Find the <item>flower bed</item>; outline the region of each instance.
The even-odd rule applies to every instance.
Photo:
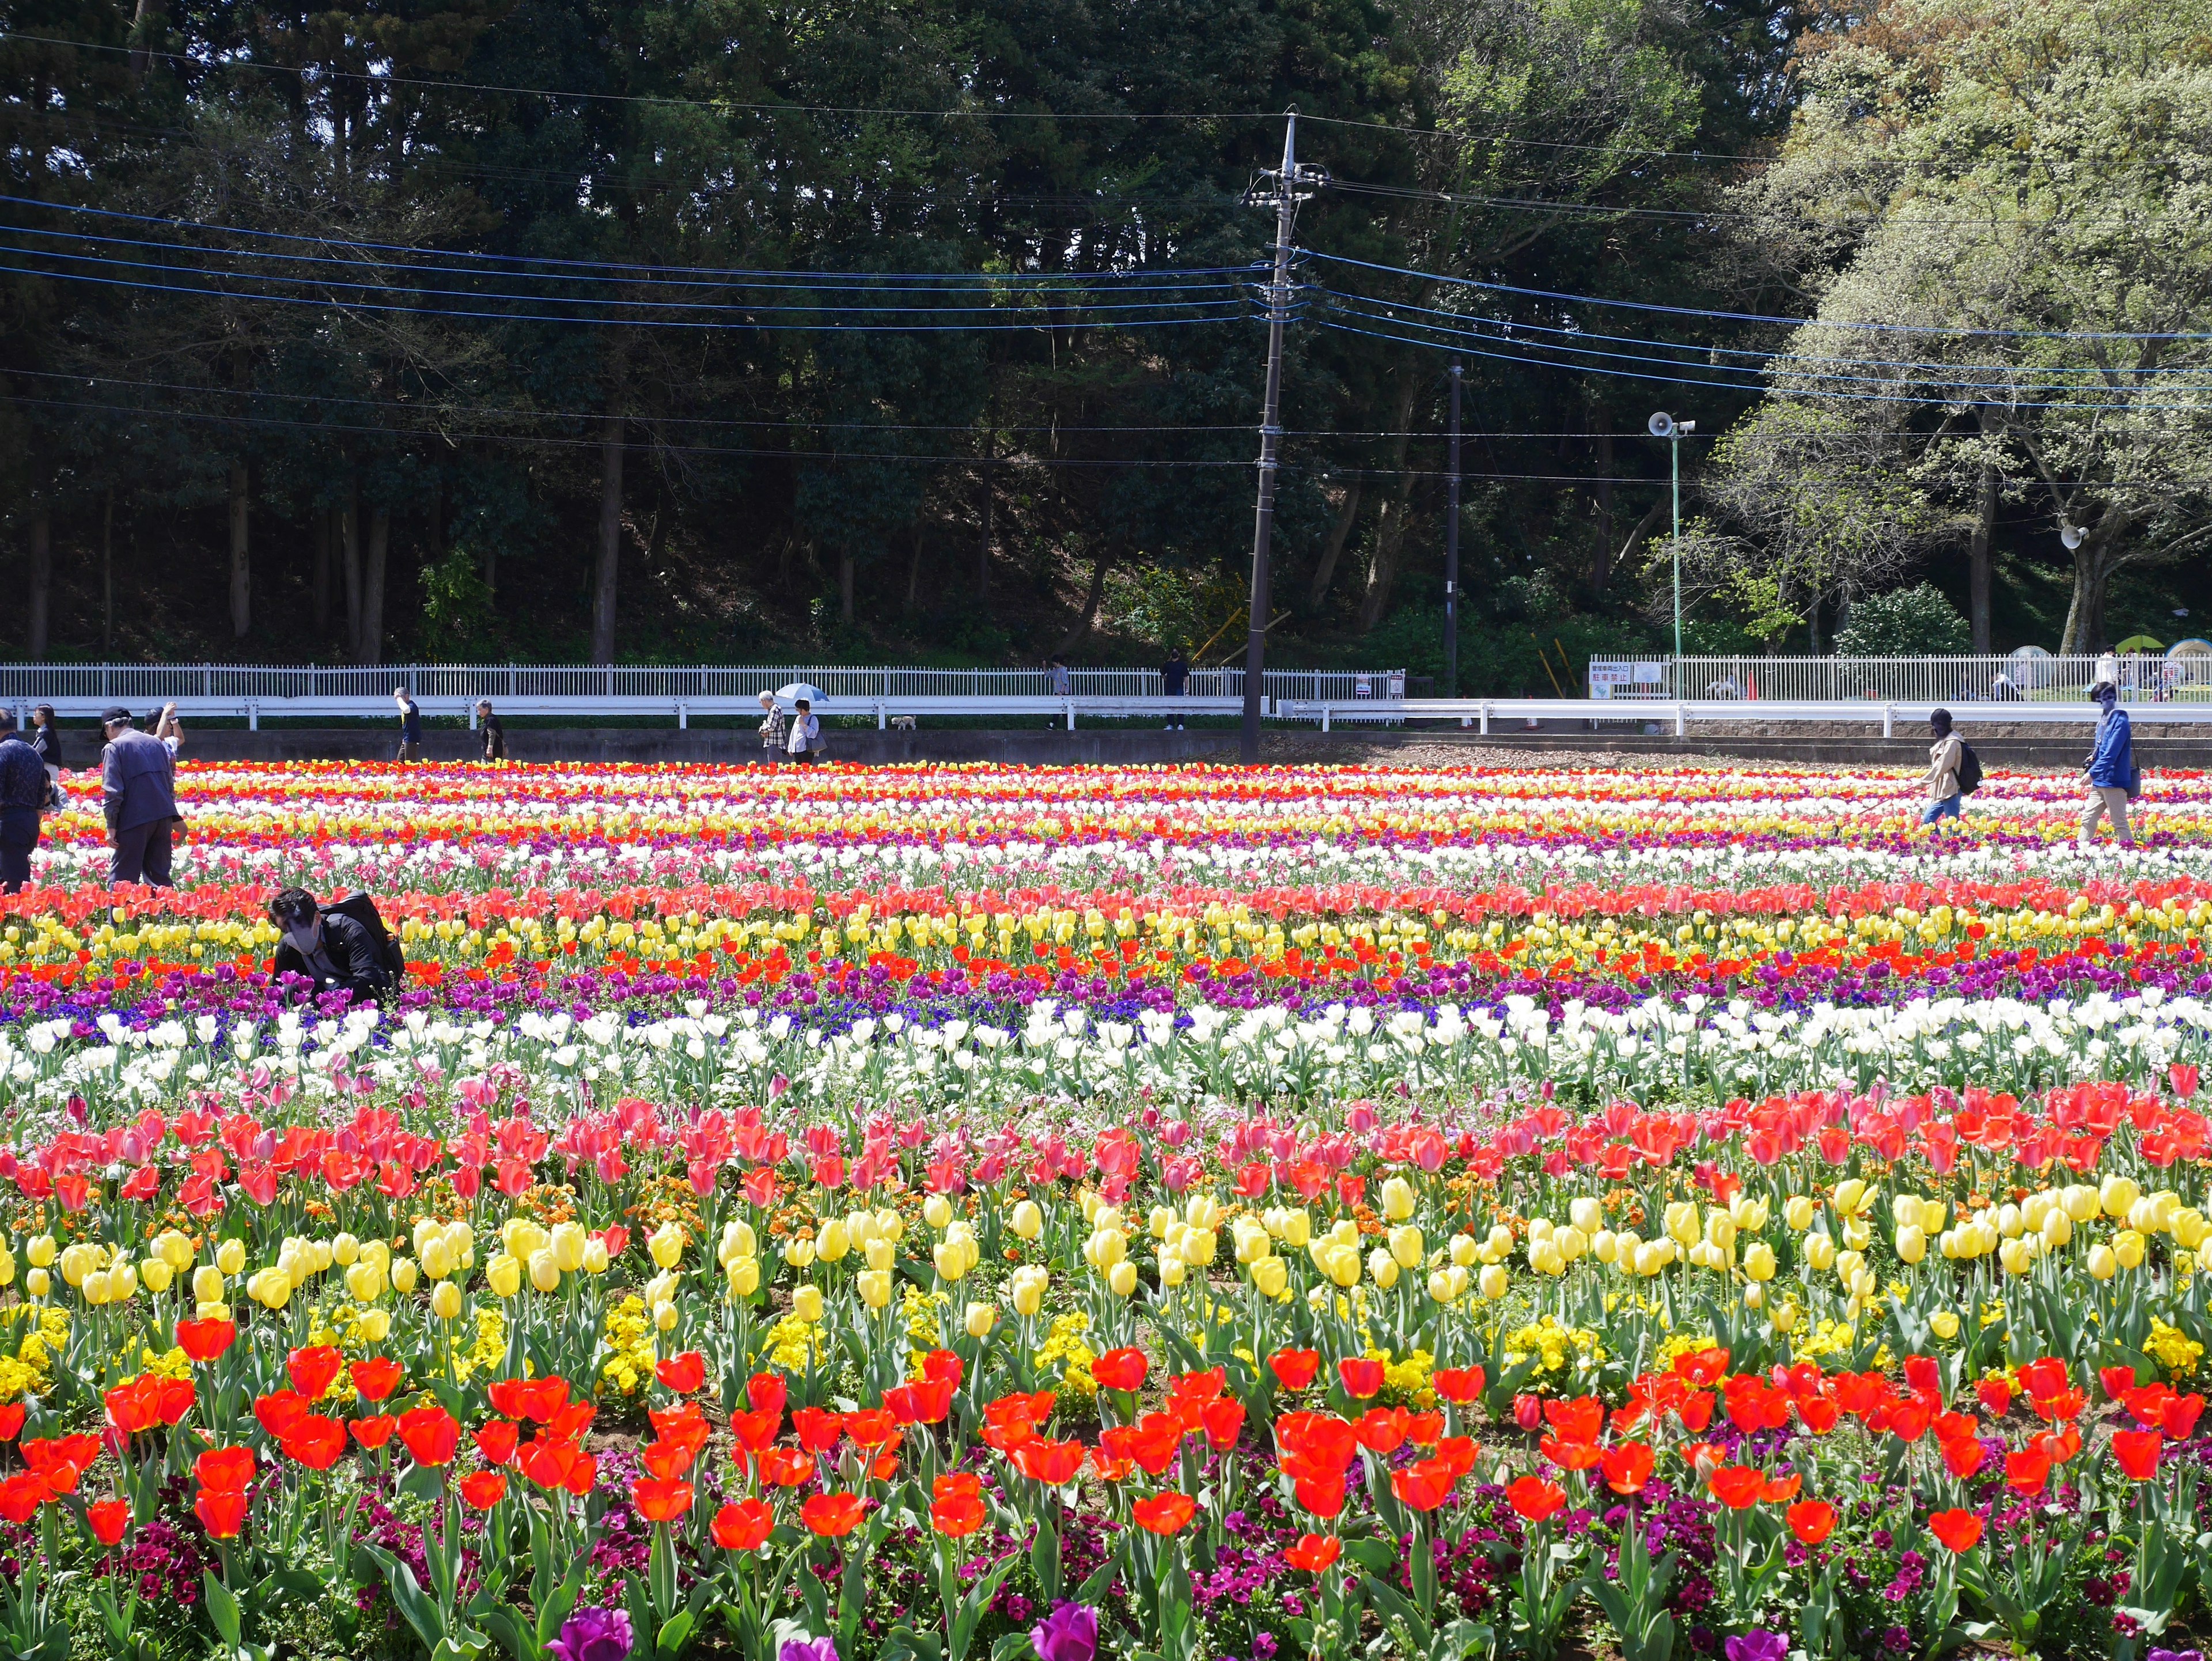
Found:
[[[1424,775],[1382,772],[402,769],[185,769],[192,831],[173,893],[100,890],[91,824],[65,823],[48,885],[0,904],[0,1181],[13,1185],[0,1256],[0,1616],[12,1652],[364,1656],[1007,1658],[1548,1655],[1580,1644],[1635,1657],[1937,1654],[1977,1640],[2052,1656],[2180,1653],[2212,1588],[2200,1380],[2212,1325],[2203,1058],[2212,876],[2200,780],[2155,781],[2142,852],[2076,856],[2070,792],[1993,778],[1962,844],[1911,834],[1906,787],[1881,775]],[[409,984],[380,1009],[270,979],[269,891],[366,885],[405,940]]]

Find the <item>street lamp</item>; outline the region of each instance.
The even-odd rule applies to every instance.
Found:
[[[1680,518],[1679,443],[1680,436],[1696,432],[1694,421],[1679,422],[1664,411],[1652,414],[1646,425],[1652,436],[1669,441],[1673,495],[1674,596],[1674,624],[1676,696],[1680,697],[1680,661],[1683,654],[1681,581],[1680,551]]]

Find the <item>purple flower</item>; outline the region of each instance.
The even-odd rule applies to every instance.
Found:
[[[1039,1661],[1092,1661],[1097,1649],[1098,1616],[1095,1609],[1063,1601],[1041,1622],[1029,1634]]]
[[[779,1652],[779,1661],[840,1661],[833,1639],[824,1636],[807,1641],[787,1640],[783,1643]]]
[[[2152,1649],[2145,1661],[2202,1661],[2201,1652],[2197,1651],[2178,1652],[2162,1649]]]
[[[621,1609],[586,1606],[576,1609],[563,1625],[559,1636],[548,1648],[561,1661],[629,1661],[635,1643],[629,1614]]]
[[[1724,1645],[1726,1661],[1784,1661],[1789,1648],[1785,1635],[1762,1629],[1755,1629],[1747,1634],[1728,1637]]]

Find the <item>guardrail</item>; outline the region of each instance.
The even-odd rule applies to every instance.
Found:
[[[1561,721],[1612,727],[1671,723],[1676,736],[1685,736],[1692,722],[1881,724],[1883,738],[1895,737],[1898,722],[1924,724],[1935,708],[1948,709],[1961,731],[1977,725],[2090,726],[2100,717],[2098,707],[2086,699],[2063,703],[1964,703],[1936,699],[1880,701],[1677,700],[1640,699],[1632,703],[1554,698],[1413,699],[1394,702],[1289,699],[1277,701],[1272,713],[1280,720],[1316,722],[1323,732],[1346,722],[1453,721],[1488,734],[1494,721]],[[2130,713],[2137,721],[2212,724],[2212,701],[2134,705]]]
[[[1872,657],[1663,656],[1590,659],[1588,684],[1593,701],[1638,703],[1675,699],[1771,702],[1896,701],[2045,703],[2082,699],[2097,680],[2111,680],[2127,703],[2212,701],[2212,643],[2190,639],[2155,652],[2055,656],[2030,648],[2003,656],[1968,654]]]
[[[83,719],[119,703],[142,716],[169,701],[187,718],[244,718],[256,730],[263,718],[391,719],[392,689],[404,687],[426,715],[474,717],[475,703],[486,697],[507,715],[665,716],[686,727],[692,717],[757,715],[759,693],[797,684],[818,691],[814,713],[830,716],[874,715],[879,727],[902,717],[997,715],[1078,720],[1239,714],[1245,672],[1237,668],[1193,668],[1182,696],[1170,697],[1156,669],[1073,668],[1066,694],[1054,692],[1050,670],[832,666],[521,666],[393,665],[375,666],[0,664],[0,703],[22,715],[36,703],[52,703],[60,716]],[[1406,685],[1403,671],[1267,671],[1263,678],[1263,710],[1284,697],[1383,701]]]

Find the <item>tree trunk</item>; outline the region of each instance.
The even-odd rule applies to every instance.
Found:
[[[854,621],[854,599],[856,562],[849,549],[841,549],[838,557],[838,576],[841,620],[848,625]]]
[[[130,70],[133,76],[143,76],[150,62],[151,50],[145,43],[149,35],[157,30],[165,15],[165,7],[161,0],[137,0],[131,35],[133,42],[129,58]]]
[[[35,508],[28,526],[29,569],[25,614],[27,630],[27,656],[32,662],[44,661],[48,651],[52,565],[49,512],[42,506]]]
[[[1969,585],[1972,651],[1979,655],[1992,652],[1991,599],[1992,546],[1999,500],[1999,477],[1994,469],[1984,467],[1980,480],[1977,517],[1971,539]]]
[[[1394,481],[1378,518],[1375,548],[1358,618],[1358,632],[1368,633],[1381,621],[1388,608],[1403,543],[1413,479],[1406,466],[1409,424],[1422,379],[1409,364],[1401,368],[1395,411],[1391,468]]]
[[[344,646],[346,657],[352,661],[362,662],[362,611],[361,528],[357,484],[349,484],[343,504],[339,510],[339,527],[346,611]]]
[[[1613,454],[1612,434],[1601,432],[1596,442],[1596,459],[1601,474],[1596,484],[1597,545],[1590,578],[1593,593],[1601,598],[1607,593],[1612,570],[1615,526],[1613,484]]]
[[[314,508],[311,597],[311,608],[314,634],[319,644],[327,640],[330,619],[332,528],[335,510],[325,503]]]
[[[1356,522],[1364,489],[1364,480],[1355,478],[1347,486],[1309,588],[1308,605],[1316,607],[1326,599],[1337,563]]]
[[[245,461],[234,461],[229,471],[229,519],[230,541],[229,605],[234,639],[242,639],[251,630],[249,542],[250,504],[248,472]]]
[[[920,574],[922,563],[925,533],[918,523],[910,528],[911,545],[905,599],[905,610],[910,613],[915,610],[918,603]]]
[[[113,563],[112,559],[113,492],[110,490],[104,497],[101,545],[102,630],[103,654],[112,654],[113,642]]]
[[[1106,575],[1114,558],[1110,548],[1102,548],[1096,557],[1085,604],[1076,620],[1054,648],[1054,656],[1064,656],[1073,650],[1090,633],[1102,600]]]
[[[379,664],[384,660],[384,600],[391,519],[389,508],[380,504],[372,510],[362,575],[362,617],[358,661],[364,664]]]
[[[617,597],[623,487],[625,426],[623,417],[612,414],[605,418],[602,445],[602,484],[591,637],[592,660],[598,664],[611,664],[614,654]]]
[[[991,472],[987,465],[981,478],[981,532],[978,551],[976,597],[979,606],[988,602],[990,585],[990,563],[994,532],[994,494]]]

